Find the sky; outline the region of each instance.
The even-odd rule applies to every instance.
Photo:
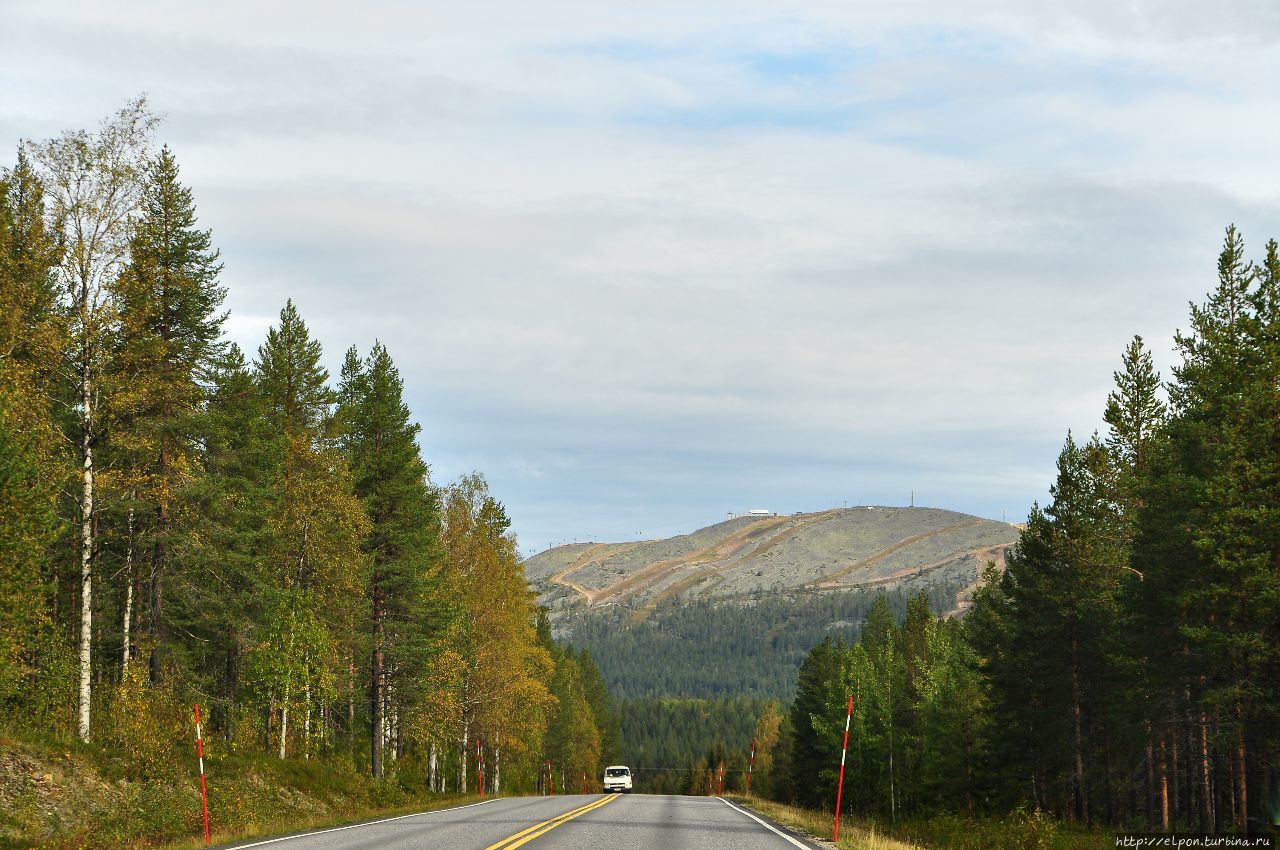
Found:
[[[1140,333],[1167,376],[1175,331],[1212,286],[1224,227],[1235,222],[1255,257],[1280,230],[1280,4],[1265,0],[1007,0],[879,2],[328,2],[37,2],[0,0],[0,146],[89,126],[145,91],[225,263],[229,337],[253,353],[288,297],[294,300],[336,373],[345,349],[383,341],[396,361],[437,484],[478,469],[507,508],[526,554],[561,542],[647,538],[687,532],[755,507],[790,513],[859,504],[936,506],[1014,522],[1045,500],[1063,438],[1104,428],[1100,416],[1125,344]]]

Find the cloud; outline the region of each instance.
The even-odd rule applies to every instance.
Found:
[[[289,296],[324,342],[331,372],[348,346],[386,342],[401,368],[436,480],[483,469],[528,547],[563,538],[682,532],[741,508],[816,509],[843,502],[930,503],[991,516],[1019,516],[1044,493],[1065,430],[1093,431],[1125,340],[1141,332],[1167,370],[1171,332],[1212,283],[1214,254],[1224,225],[1234,220],[1255,243],[1280,232],[1277,169],[1270,143],[1279,128],[1280,19],[1270,3],[939,2],[782,4],[750,1],[727,4],[366,4],[358,17],[339,4],[231,2],[182,11],[167,3],[7,4],[0,32],[1,133],[14,141],[90,124],[137,91],[149,91],[226,264],[232,336],[250,353]]]

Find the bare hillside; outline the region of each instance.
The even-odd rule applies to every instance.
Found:
[[[739,517],[670,539],[622,543],[591,543],[560,546],[528,559],[525,571],[543,603],[555,613],[614,604],[634,611],[641,619],[660,602],[668,600],[748,599],[763,592],[783,590],[837,591],[926,581],[932,576],[976,575],[987,560],[1003,563],[1005,549],[1017,539],[1018,530],[1012,525],[945,510],[928,508],[857,507],[804,514]]]

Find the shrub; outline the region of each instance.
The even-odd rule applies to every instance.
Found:
[[[149,780],[172,778],[186,759],[193,756],[194,738],[194,720],[188,716],[189,707],[178,696],[171,684],[150,684],[143,664],[133,663],[120,685],[112,693],[99,738],[106,747],[125,754],[132,779]]]

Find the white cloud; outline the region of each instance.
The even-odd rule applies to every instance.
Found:
[[[145,89],[168,118],[164,128],[225,258],[234,338],[251,353],[287,296],[324,340],[332,369],[348,345],[385,341],[401,366],[437,479],[482,468],[528,541],[680,530],[753,503],[792,511],[851,501],[904,501],[910,488],[939,505],[996,516],[1042,498],[1065,429],[1093,430],[1124,341],[1141,332],[1167,365],[1170,333],[1210,284],[1221,227],[1234,220],[1256,244],[1280,231],[1272,140],[1279,129],[1280,18],[1271,3],[1097,2],[598,4],[364,4],[297,3],[221,3],[178,12],[170,3],[7,4],[0,21],[0,136],[14,141],[96,121],[125,98]]]

